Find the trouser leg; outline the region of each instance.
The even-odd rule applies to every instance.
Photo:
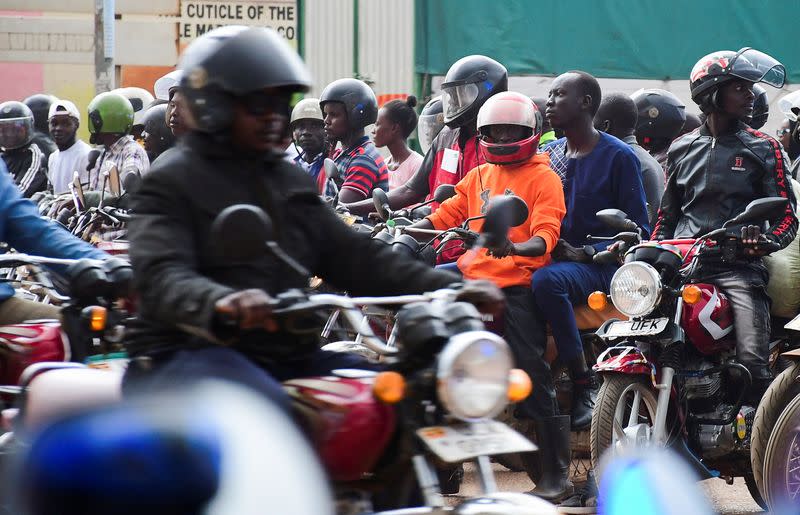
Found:
[[[59,319],[60,308],[56,306],[36,302],[18,297],[12,297],[0,302],[0,325],[5,325],[16,324],[31,320],[54,319]]]

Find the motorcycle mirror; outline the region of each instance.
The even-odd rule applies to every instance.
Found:
[[[768,197],[766,198],[756,199],[748,204],[744,211],[732,219],[724,223],[723,227],[748,223],[762,223],[766,220],[775,219],[784,211],[788,202],[788,198],[774,197]]]
[[[76,209],[79,213],[84,211],[86,206],[86,202],[85,197],[81,183],[79,174],[76,170],[74,173],[72,182],[70,183],[69,187]]]
[[[121,187],[119,171],[115,165],[112,165],[108,171],[108,183],[111,194],[117,197],[121,195]]]
[[[325,158],[323,162],[323,167],[327,178],[333,180],[339,180],[340,172],[337,166],[333,160],[329,158]]]
[[[438,203],[441,203],[450,198],[455,196],[455,186],[451,184],[442,184],[438,186],[434,192],[433,200]]]
[[[618,209],[609,208],[598,211],[596,214],[597,219],[612,229],[619,231],[634,231],[638,228],[635,223],[628,219],[626,213]]]
[[[521,198],[511,195],[504,195],[494,197],[489,201],[489,205],[481,232],[484,237],[486,247],[498,246],[503,243],[507,236],[508,231],[511,227],[520,225],[525,222],[528,216],[528,209],[527,205]]]
[[[265,244],[274,238],[274,231],[271,219],[263,210],[256,206],[241,204],[237,204],[228,207],[221,211],[213,221],[210,231],[211,240],[219,253],[227,259],[238,261],[244,261],[256,259],[264,255],[267,249]]]
[[[377,212],[383,221],[387,221],[391,216],[391,211],[389,207],[389,200],[387,195],[385,191],[380,188],[375,188],[372,192],[372,196],[374,205]]]

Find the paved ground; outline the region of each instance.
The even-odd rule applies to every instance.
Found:
[[[722,515],[747,515],[764,513],[752,499],[742,479],[738,478],[734,484],[729,486],[723,480],[705,480],[702,484],[717,511]],[[523,492],[532,489],[532,484],[524,473],[516,473],[510,472],[500,465],[494,465],[498,486],[503,490]],[[452,496],[452,502],[463,496],[476,495],[479,491],[479,485],[474,469],[471,465],[467,465],[465,480],[459,496]]]

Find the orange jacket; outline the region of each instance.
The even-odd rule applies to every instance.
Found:
[[[489,279],[501,288],[512,286],[530,286],[533,271],[549,263],[551,252],[558,240],[562,220],[566,211],[561,180],[549,166],[549,158],[544,154],[536,154],[526,162],[516,165],[483,164],[471,170],[456,186],[456,195],[443,203],[428,218],[438,231],[459,225],[468,218],[484,214],[490,197],[511,193],[522,198],[528,204],[529,216],[525,223],[509,230],[509,240],[515,243],[523,243],[535,236],[540,236],[546,242],[547,254],[537,257],[510,256],[500,259],[487,255],[487,249],[479,249],[476,255],[470,252],[461,256],[458,261],[459,268],[467,279]],[[483,220],[470,221],[470,229],[476,231],[481,229]]]

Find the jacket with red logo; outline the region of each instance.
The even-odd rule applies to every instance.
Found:
[[[457,184],[470,170],[485,162],[479,157],[478,142],[477,134],[467,138],[465,142],[460,142],[461,128],[452,129],[445,126],[434,140],[421,165],[415,174],[406,185],[419,194],[426,195],[426,200],[432,198],[433,193],[440,184]],[[434,203],[434,208],[438,205]]]
[[[782,216],[773,221],[765,236],[785,247],[794,239],[798,224],[787,163],[788,159],[780,144],[773,138],[740,122],[735,131],[714,139],[705,124],[673,142],[668,152],[667,171],[668,178],[652,239],[690,238],[698,237],[712,230],[722,227],[723,223],[741,213],[751,201],[766,197],[782,197],[790,200]]]

